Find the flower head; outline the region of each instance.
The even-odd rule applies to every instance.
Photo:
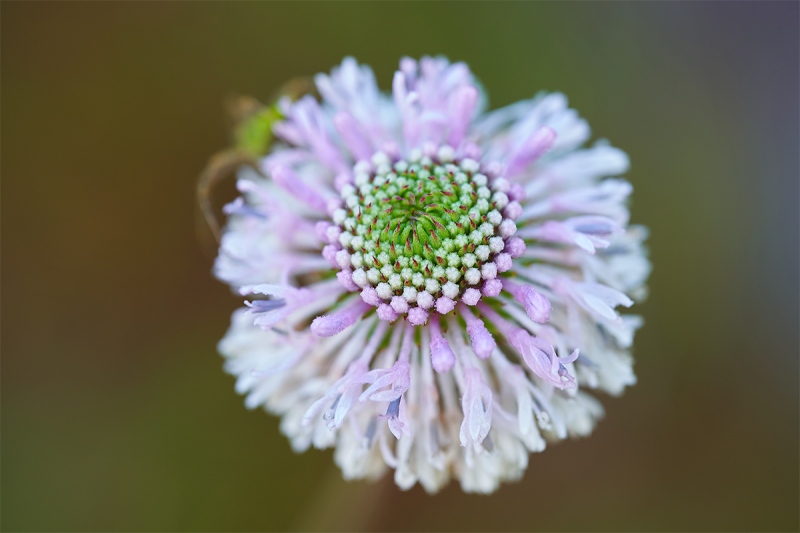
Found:
[[[487,113],[480,88],[465,64],[427,57],[401,60],[389,96],[378,90],[371,70],[348,57],[330,74],[314,78],[322,101],[309,96],[278,102],[280,120],[272,126],[276,141],[256,171],[242,167],[237,185],[243,196],[225,208],[230,217],[215,267],[216,275],[248,298],[219,347],[250,407],[262,406],[283,417],[282,428],[296,449],[336,447],[335,458],[347,478],[374,477],[393,467],[397,484],[405,489],[417,483],[433,493],[455,476],[467,491],[492,492],[500,482],[521,477],[530,453],[544,450],[545,443],[589,433],[603,410],[587,389],[617,394],[635,381],[629,351],[640,319],[617,312],[642,296],[649,268],[643,249],[644,229],[627,225],[630,184],[617,177],[628,169],[626,154],[602,142],[583,149],[590,129],[559,94],[545,94]]]

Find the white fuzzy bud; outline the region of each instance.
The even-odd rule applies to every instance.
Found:
[[[495,205],[497,209],[501,210],[508,204],[509,200],[507,195],[503,192],[498,192],[493,193],[492,200]]]
[[[340,244],[344,247],[348,247],[351,243],[353,236],[350,232],[342,232],[339,236],[338,240]]]
[[[461,168],[466,171],[472,173],[477,172],[480,168],[480,164],[476,161],[470,158],[464,158],[460,163]]]
[[[454,267],[448,267],[446,270],[446,277],[450,282],[457,283],[461,277],[461,273],[460,270]]]
[[[382,282],[377,285],[376,290],[379,297],[383,299],[387,299],[391,297],[393,293],[391,288],[388,283]]]
[[[506,219],[499,225],[498,230],[499,234],[504,237],[509,237],[515,234],[517,229],[516,224],[513,220]]]
[[[444,162],[449,162],[453,160],[455,156],[455,152],[453,148],[447,145],[444,145],[439,148],[437,155],[439,161]]]
[[[417,298],[418,291],[413,287],[405,287],[403,291],[403,298],[410,303],[415,302]]]
[[[484,280],[495,279],[497,276],[497,269],[495,264],[490,262],[491,263],[485,263],[481,268],[481,275]]]
[[[389,159],[388,155],[383,152],[379,151],[374,154],[371,159],[373,164],[377,167],[377,166],[390,163],[390,159]]]
[[[416,299],[418,306],[424,309],[430,309],[434,304],[434,297],[428,292],[424,291],[418,293]]]
[[[395,290],[402,288],[403,284],[401,277],[397,274],[393,274],[388,277],[388,282],[391,288]]]
[[[440,284],[437,279],[430,278],[425,281],[425,288],[428,293],[434,294],[438,292],[440,288]]]
[[[350,253],[346,250],[339,250],[335,255],[336,261],[340,268],[344,269],[350,267]]]
[[[380,280],[380,272],[375,268],[371,268],[367,271],[366,275],[369,282],[374,285],[375,284]]]
[[[458,296],[459,292],[459,286],[449,280],[442,288],[442,291],[445,296],[449,298],[454,299]]]
[[[511,186],[510,182],[505,178],[501,177],[493,181],[492,188],[496,191],[505,193],[509,191]]]
[[[475,268],[470,268],[464,273],[464,278],[467,283],[471,285],[475,285],[480,282],[481,278],[481,274],[479,270]]]
[[[362,268],[358,268],[352,273],[352,278],[355,284],[362,288],[369,285],[367,278],[366,273]]]
[[[499,253],[504,249],[505,245],[504,240],[500,237],[491,237],[489,240],[489,247],[492,253]]]

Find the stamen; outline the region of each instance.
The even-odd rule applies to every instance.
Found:
[[[456,359],[454,354],[447,341],[442,335],[438,317],[434,316],[431,321],[430,327],[431,331],[431,340],[430,344],[431,354],[431,362],[435,371],[439,373],[447,373],[454,366]]]
[[[327,337],[335,335],[354,324],[371,306],[360,300],[354,300],[350,306],[335,313],[318,317],[314,319],[310,328],[313,334],[320,337]]]

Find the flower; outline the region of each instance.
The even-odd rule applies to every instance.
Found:
[[[545,94],[487,113],[481,88],[465,64],[425,56],[422,60],[402,59],[389,96],[378,89],[371,70],[349,57],[330,73],[314,78],[321,101],[309,95],[279,101],[273,131],[276,141],[256,169],[240,168],[238,186],[243,196],[225,208],[229,218],[214,273],[247,298],[219,347],[249,407],[262,407],[282,417],[281,428],[296,449],[336,447],[334,456],[346,478],[374,478],[393,467],[396,484],[405,489],[417,483],[434,493],[455,476],[465,491],[492,493],[502,481],[519,479],[527,465],[529,452],[541,452],[548,442],[589,434],[604,410],[588,390],[618,394],[635,381],[630,350],[640,318],[618,313],[643,297],[650,267],[643,246],[646,230],[628,225],[630,184],[618,177],[628,169],[627,155],[603,141],[582,148],[591,131],[561,94]]]

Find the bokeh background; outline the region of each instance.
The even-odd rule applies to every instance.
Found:
[[[334,3],[94,3],[2,2],[2,529],[7,531],[508,530],[589,531],[798,530],[798,2]],[[635,343],[639,384],[619,399],[605,398],[608,415],[591,438],[561,444],[533,457],[525,478],[488,497],[462,494],[455,484],[434,498],[417,488],[400,493],[388,479],[375,485],[342,481],[328,451],[293,455],[273,416],[245,410],[214,349],[240,300],[210,276],[212,255],[196,233],[194,186],[208,158],[230,142],[223,102],[232,93],[267,99],[288,79],[328,69],[349,54],[372,66],[385,89],[401,55],[443,54],[469,63],[487,88],[493,108],[530,96],[542,89],[564,91],[597,133],[629,152],[632,160],[633,220],[651,227],[651,299],[638,309],[647,320]]]

